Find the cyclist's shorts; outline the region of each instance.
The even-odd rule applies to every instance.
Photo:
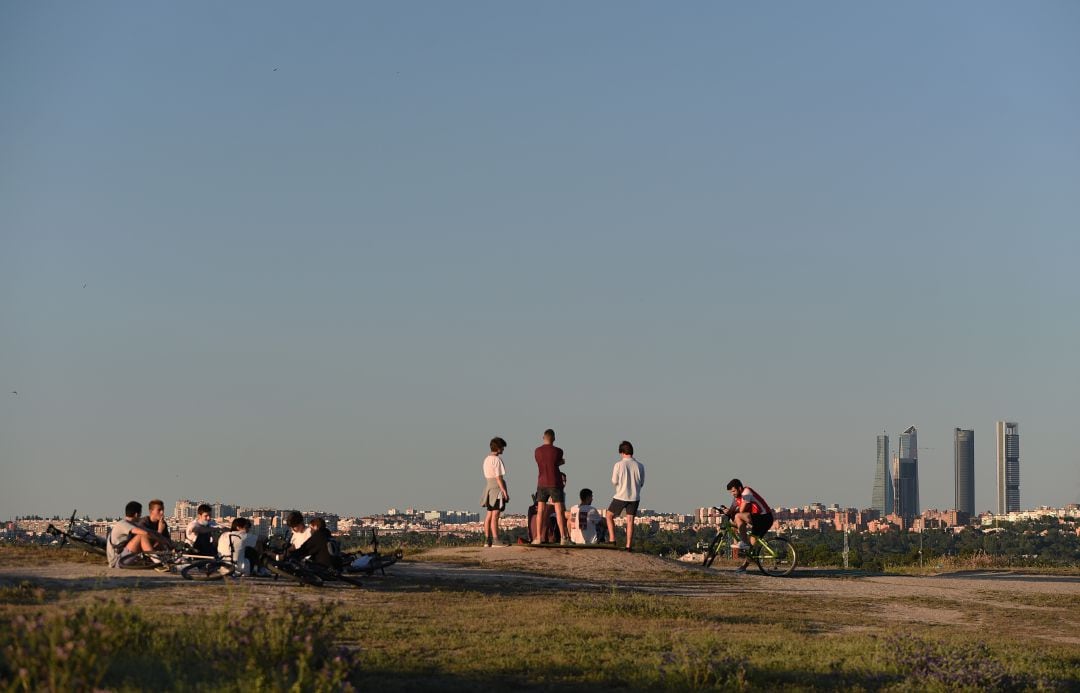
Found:
[[[774,520],[772,514],[751,514],[751,533],[756,536],[762,536],[772,527]]]

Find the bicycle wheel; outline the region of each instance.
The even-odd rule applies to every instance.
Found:
[[[322,578],[298,564],[286,561],[268,561],[268,568],[277,575],[288,577],[310,586],[321,586],[323,582]]]
[[[706,551],[703,562],[704,567],[711,567],[717,556],[717,552],[726,534],[721,531],[716,534]]]
[[[797,555],[794,547],[789,540],[784,537],[777,536],[767,540],[759,538],[753,558],[761,572],[767,575],[779,577],[790,575],[797,565]]]
[[[118,567],[123,569],[134,570],[146,570],[155,568],[164,565],[162,559],[155,554],[147,553],[135,553],[120,557],[118,563]]]
[[[180,570],[180,574],[185,579],[196,581],[206,581],[219,580],[233,573],[232,563],[216,559],[207,559],[194,562]]]

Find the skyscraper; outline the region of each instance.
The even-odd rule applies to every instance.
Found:
[[[1019,434],[1018,423],[1002,421],[996,422],[997,480],[998,513],[1002,514],[1020,510]]]
[[[972,518],[975,512],[974,479],[974,430],[955,428],[954,433],[954,464],[955,490],[954,509],[968,514]]]
[[[908,520],[920,514],[919,497],[917,429],[912,425],[899,436],[898,450],[893,459],[893,512]]]
[[[877,436],[877,453],[875,469],[875,475],[871,506],[878,511],[882,517],[892,512],[893,508],[892,493],[892,476],[890,472],[889,441],[888,435],[884,432]]]

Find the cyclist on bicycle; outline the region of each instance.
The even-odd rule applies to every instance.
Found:
[[[731,546],[743,552],[751,547],[751,543],[756,543],[756,538],[764,535],[772,526],[774,521],[771,509],[762,497],[752,487],[744,486],[740,480],[736,478],[728,482],[727,489],[731,492],[733,499],[733,505],[726,510],[726,514],[734,523],[740,538],[739,542]],[[747,559],[738,570],[744,571],[749,563]],[[750,526],[750,535],[748,538],[747,527]]]

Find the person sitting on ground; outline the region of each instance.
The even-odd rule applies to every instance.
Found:
[[[256,546],[258,538],[256,534],[250,531],[251,523],[248,518],[238,517],[233,520],[230,531],[223,533],[219,538],[217,548],[219,557],[233,563],[241,575],[252,575],[259,562],[259,556]]]
[[[307,540],[311,534],[310,528],[306,525],[303,515],[298,511],[293,510],[286,516],[286,524],[290,530],[289,545],[290,552],[299,549]]]
[[[527,541],[523,542],[519,537],[519,543],[540,544],[555,544],[560,543],[560,536],[558,532],[558,523],[554,511],[551,506],[547,506],[548,522],[543,524],[543,532],[541,536],[538,509],[542,505],[536,502],[536,494],[532,494],[532,503],[527,512]],[[542,541],[534,541],[538,536]]]
[[[310,531],[309,536],[305,542],[291,554],[294,559],[301,560],[309,556],[311,561],[327,568],[334,568],[334,558],[331,545],[333,538],[325,523],[324,518],[316,517],[310,521]]]
[[[612,476],[612,483],[615,488],[613,499],[606,513],[608,532],[611,543],[615,544],[615,531],[614,520],[625,510],[627,516],[626,527],[627,536],[625,549],[631,552],[634,521],[640,504],[640,491],[645,481],[645,470],[643,465],[633,457],[634,451],[632,444],[628,441],[621,441],[618,450],[621,459],[615,463]]]
[[[732,548],[745,551],[770,529],[774,521],[771,509],[762,497],[752,487],[744,486],[740,480],[735,478],[728,483],[727,490],[731,492],[734,504],[725,512],[734,523],[741,541],[732,544]],[[748,558],[735,571],[744,573],[749,564]],[[747,527],[750,527],[750,535],[748,538]]]
[[[185,533],[185,537],[195,555],[206,556],[215,556],[215,549],[213,535],[218,526],[211,518],[212,510],[211,505],[203,503],[197,507],[197,517],[188,524]]]
[[[599,512],[592,506],[593,496],[591,489],[586,488],[579,491],[580,504],[573,506],[570,510],[570,519],[568,524],[570,529],[570,537],[574,544],[594,544],[599,542],[598,531],[603,523]]]
[[[149,530],[139,526],[142,504],[136,501],[130,501],[125,508],[125,518],[116,522],[110,529],[106,549],[108,565],[112,568],[119,567],[120,560],[128,555],[153,551],[153,541]]]
[[[159,538],[151,537],[154,548],[158,550],[166,548],[166,542],[170,537],[169,528],[164,518],[164,504],[162,500],[158,499],[149,500],[148,507],[148,516],[140,518],[139,526],[157,535]]]

